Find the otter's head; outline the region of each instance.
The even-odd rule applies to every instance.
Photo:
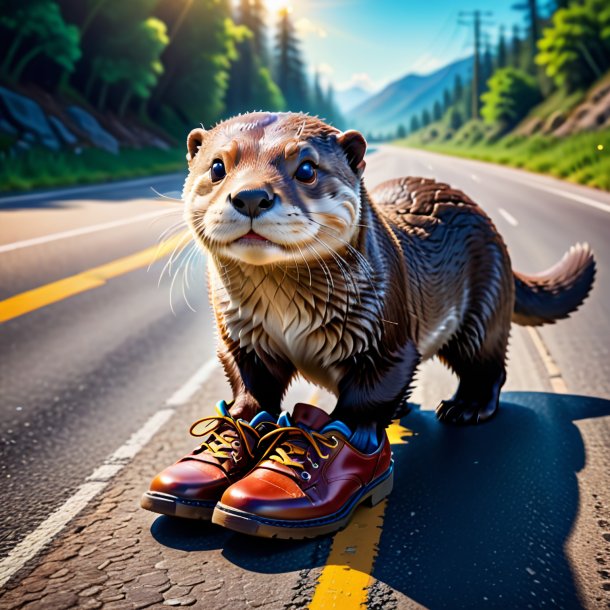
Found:
[[[362,135],[354,131],[341,132],[316,118],[300,114],[284,113],[254,113],[236,117],[220,124],[210,130],[194,129],[187,139],[189,171],[183,194],[188,222],[200,243],[214,255],[256,265],[331,257],[333,251],[341,251],[354,240],[358,230],[361,208],[360,193],[366,143]]]

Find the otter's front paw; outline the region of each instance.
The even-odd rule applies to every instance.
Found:
[[[497,401],[491,401],[485,404],[482,404],[476,401],[469,401],[457,398],[458,399],[445,400],[440,403],[436,410],[437,419],[443,423],[455,425],[467,425],[483,423],[491,418],[497,412],[498,408]]]
[[[252,397],[246,396],[239,396],[230,404],[229,411],[230,415],[235,419],[242,419],[249,421],[262,410],[258,403]]]

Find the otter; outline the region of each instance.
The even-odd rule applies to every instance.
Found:
[[[184,185],[185,215],[195,240],[208,254],[209,290],[218,330],[218,353],[233,392],[232,416],[249,419],[262,409],[279,414],[284,394],[296,374],[336,395],[337,401],[333,416],[352,426],[375,424],[385,426],[408,411],[407,400],[419,362],[437,356],[460,380],[455,396],[441,402],[436,411],[439,420],[454,424],[475,424],[489,420],[498,410],[500,390],[506,379],[506,355],[511,323],[534,325],[553,323],[576,310],[592,288],[596,265],[589,245],[575,244],[553,268],[532,277],[513,271],[507,247],[488,215],[463,192],[429,178],[409,177],[387,181],[368,193],[364,183],[366,140],[355,130],[342,132],[315,117],[303,114],[256,112],[229,119],[208,130],[194,129],[187,138],[189,172]]]

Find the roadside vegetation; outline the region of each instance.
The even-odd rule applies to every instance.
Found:
[[[418,147],[435,152],[507,165],[553,176],[577,183],[610,191],[610,131],[591,133],[579,133],[563,138],[542,135],[526,136],[513,135],[491,143],[479,137],[480,131],[470,124],[466,124],[461,132],[465,137],[459,141],[434,141],[423,144],[415,138],[399,140],[397,144],[413,147]]]
[[[502,29],[495,50],[487,45],[481,55],[475,53],[476,73],[482,76],[465,84],[458,78],[441,100],[437,100],[432,108],[424,110],[421,116],[412,116],[407,126],[401,126],[393,137],[399,144],[509,165],[552,175],[589,186],[610,190],[610,6],[606,0],[558,0],[546,16],[541,15],[536,1],[515,7],[527,10],[528,26],[524,32],[515,27],[509,42]]]

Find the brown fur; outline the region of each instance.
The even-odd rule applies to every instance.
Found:
[[[551,273],[533,278],[513,274],[507,248],[488,216],[463,193],[430,179],[407,178],[385,182],[368,195],[362,180],[366,143],[358,132],[341,133],[316,118],[303,115],[258,113],[234,118],[209,131],[195,130],[188,138],[189,173],[184,190],[188,218],[196,238],[210,253],[210,293],[219,331],[219,353],[235,397],[232,413],[249,418],[262,407],[276,413],[288,385],[296,373],[338,395],[335,416],[353,424],[376,421],[384,425],[402,412],[419,360],[438,355],[461,379],[456,395],[439,406],[438,418],[454,423],[474,423],[490,418],[497,409],[500,388],[505,380],[505,356],[512,318],[519,323],[542,323],[566,316],[582,302],[593,283],[594,261],[587,246],[578,246]],[[265,194],[270,210],[249,218],[233,202],[253,189]],[[294,176],[303,159],[318,165],[315,182],[302,184]],[[219,182],[211,180],[210,168],[215,158],[223,161],[228,175]],[[269,241],[251,241],[244,237],[252,230]]]

